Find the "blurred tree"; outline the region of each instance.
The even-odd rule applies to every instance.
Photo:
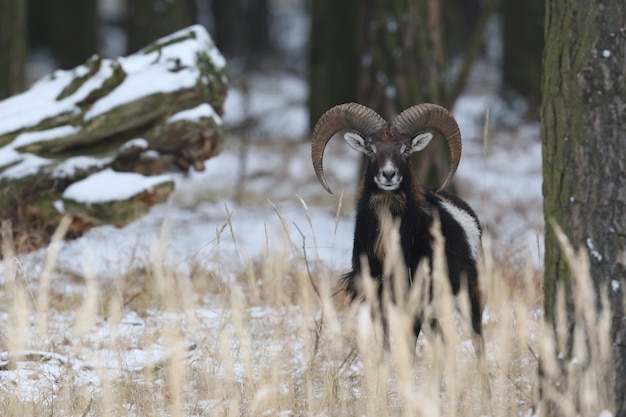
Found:
[[[0,0],[0,99],[4,98],[22,91],[25,87],[26,33],[26,0]]]
[[[503,20],[503,78],[506,97],[506,90],[511,89],[528,100],[528,114],[534,118],[538,118],[541,104],[541,64],[544,41],[544,22],[545,0],[529,0],[525,1],[502,1],[501,12]]]
[[[34,49],[44,47],[49,49],[50,25],[49,19],[51,3],[47,0],[27,0],[27,13],[26,17],[27,21],[27,35],[28,49]]]
[[[83,63],[92,55],[98,53],[98,17],[97,0],[48,0],[47,10],[49,14],[42,17],[49,21],[49,31],[46,37],[48,44],[59,67],[65,69],[72,68]]]
[[[360,63],[357,19],[358,13],[362,8],[364,3],[357,0],[344,0],[340,2],[333,0],[313,0],[312,5],[312,22],[310,48],[309,104],[310,116],[310,126],[313,127],[321,115],[332,106],[346,102],[357,101],[358,74]]]
[[[233,56],[255,58],[260,53],[267,52],[270,48],[269,2],[265,0],[248,1],[244,0],[212,0],[212,9],[214,20],[216,45],[228,58]]]
[[[470,38],[466,34],[475,32],[477,24],[480,19],[482,8],[482,0],[441,0],[441,12],[443,23],[445,29],[444,46],[444,52],[446,56],[452,57],[462,55],[465,50],[469,45]]]
[[[459,49],[450,47],[448,40],[449,29],[445,26],[441,0],[366,0],[361,2],[359,49],[361,53],[360,82],[358,94],[361,101],[378,111],[385,117],[391,117],[412,104],[429,101],[451,108],[465,85],[471,68],[480,53],[487,24],[499,5],[499,0],[489,0],[477,11],[471,8],[478,16],[464,23],[472,29],[469,37],[466,32],[462,44],[462,62],[459,71],[453,74],[450,70],[451,54],[459,54]],[[466,10],[457,4],[458,11]]]
[[[193,12],[193,5],[191,0],[127,0],[127,53],[133,53],[153,41],[161,37],[188,26],[194,23]]]
[[[550,222],[554,221],[560,226],[573,244],[589,251],[591,277],[594,283],[599,306],[601,289],[607,289],[612,313],[611,331],[614,366],[607,369],[607,377],[614,390],[608,393],[609,404],[604,404],[613,416],[626,417],[626,338],[625,301],[626,254],[626,114],[625,110],[626,84],[626,36],[625,31],[626,3],[622,1],[571,0],[566,2],[550,1],[546,3],[545,51],[543,58],[543,89],[542,118],[544,215],[546,220],[545,252],[544,303],[546,318],[556,326],[555,308],[558,287],[566,289],[569,329],[573,323],[574,302],[570,296],[571,274]],[[543,400],[549,416],[565,415],[557,400]],[[571,389],[565,381],[557,380],[544,391],[561,393]],[[565,352],[558,352],[564,368],[572,362],[571,336]],[[580,410],[572,411],[571,415],[592,415]]]
[[[497,9],[500,0],[487,0],[478,13],[478,19],[472,19],[475,29],[470,36],[465,35],[466,41],[461,65],[454,77],[450,76],[449,56],[445,53],[453,49],[447,47],[440,0],[353,0],[339,3],[328,0],[314,0],[312,8],[310,99],[310,122],[313,127],[322,113],[334,105],[351,101],[357,101],[377,111],[385,118],[391,118],[409,106],[422,102],[433,102],[451,108],[464,86],[471,68],[481,49],[488,20]],[[414,157],[420,160],[413,164],[420,167],[420,176],[428,183],[436,183],[444,177],[448,168],[446,163],[448,150],[440,143],[439,148],[442,157],[433,157],[432,152],[437,149],[437,144]],[[471,1],[470,10],[476,5]]]
[[[358,96],[361,103],[375,110],[385,118],[390,119],[409,106],[424,101],[433,102],[442,104],[444,63],[439,2],[399,0],[388,1],[380,0],[364,0],[362,4],[361,41],[361,61]]]

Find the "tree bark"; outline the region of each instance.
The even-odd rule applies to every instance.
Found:
[[[591,274],[598,298],[602,288],[608,289],[612,315],[611,332],[614,365],[608,375],[614,401],[611,410],[616,417],[626,417],[626,324],[624,309],[624,279],[626,272],[624,249],[626,245],[626,75],[626,3],[619,1],[570,0],[547,2],[545,39],[542,118],[544,212],[546,220],[545,251],[544,303],[547,320],[556,325],[557,287],[567,288],[570,327],[574,326],[572,310],[574,302],[571,298],[570,281],[572,274],[557,243],[557,237],[549,225],[552,220],[561,226],[575,247],[585,248],[589,253]],[[548,407],[550,416],[562,415],[556,407]],[[570,352],[563,352],[565,362]]]
[[[0,0],[0,99],[4,98],[22,91],[25,86],[26,35],[26,0]]]
[[[97,57],[70,71],[58,71],[34,84],[28,91],[0,102],[0,164],[0,218],[13,221],[15,240],[26,250],[46,244],[64,212],[75,216],[69,237],[78,236],[92,226],[102,224],[124,225],[145,214],[150,207],[165,200],[173,188],[172,178],[158,175],[169,172],[185,172],[190,168],[202,171],[204,161],[220,152],[223,140],[221,118],[226,89],[225,62],[202,27],[193,26],[154,42],[134,55],[113,60]],[[102,191],[93,200],[84,196],[89,186]],[[115,193],[118,182],[121,191],[129,181],[133,182],[133,192]]]

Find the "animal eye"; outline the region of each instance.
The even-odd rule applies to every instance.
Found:
[[[366,147],[365,145],[365,150],[368,155],[373,155],[375,152],[375,147],[372,145],[367,145]]]
[[[403,154],[407,154],[407,156],[410,152],[410,148],[408,146],[404,145],[402,145],[400,149],[400,153]]]

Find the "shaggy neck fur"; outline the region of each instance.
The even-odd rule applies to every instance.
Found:
[[[394,239],[399,240],[398,230],[400,226],[398,221],[406,211],[407,207],[407,202],[405,194],[394,192],[384,192],[374,194],[369,198],[368,205],[375,215],[378,221],[376,237],[374,243],[374,254],[382,262],[385,258],[389,247],[395,244]]]

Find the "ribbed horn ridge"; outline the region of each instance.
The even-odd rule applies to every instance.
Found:
[[[386,123],[384,119],[373,110],[357,103],[346,103],[334,107],[330,109],[320,117],[313,131],[312,136],[311,153],[313,166],[318,179],[327,192],[333,194],[325,179],[323,169],[323,156],[325,148],[330,139],[338,132],[344,130],[348,130],[353,131],[364,137],[369,137],[384,127]]]
[[[424,103],[410,107],[399,114],[392,123],[397,132],[410,137],[414,137],[421,132],[427,130],[431,130],[441,134],[448,144],[451,156],[450,168],[447,177],[439,189],[439,191],[443,190],[450,182],[456,171],[460,161],[462,150],[462,141],[459,127],[455,119],[449,111],[439,105],[428,103]]]

